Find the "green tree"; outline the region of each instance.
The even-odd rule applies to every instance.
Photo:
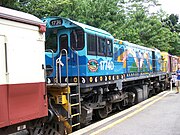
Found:
[[[149,47],[154,47],[159,49],[163,51],[168,51],[174,54],[180,55],[179,49],[180,47],[180,38],[178,34],[180,30],[180,24],[178,24],[178,16],[173,14],[167,17],[166,13],[162,10],[156,13],[149,12],[149,8],[159,6],[158,0],[20,0],[15,2],[15,0],[7,0],[2,3],[4,6],[14,8],[34,15],[40,18],[50,16],[60,16],[72,19],[95,27],[103,29],[109,32],[116,38],[129,41],[130,42]],[[168,18],[161,21],[161,18],[166,18],[164,17]]]
[[[163,26],[168,28],[172,31],[170,32],[180,32],[180,31],[179,27],[180,29],[180,24],[178,24],[179,19],[178,15],[172,14],[170,15],[165,19],[163,19],[161,20],[163,24]]]
[[[4,7],[16,9],[15,4],[17,1],[18,0],[0,0],[0,6],[3,6]]]
[[[70,3],[70,1],[68,0],[27,0],[23,2],[16,2],[16,4],[15,4],[17,9],[34,15],[40,18],[46,17],[49,16],[57,16],[62,12],[64,4],[65,5],[69,5]]]
[[[126,18],[126,22],[121,28],[122,30],[121,35],[119,35],[122,39],[127,40],[131,42],[145,46],[154,48],[154,47],[159,49],[163,51],[167,51],[172,52],[175,54],[178,54],[178,52],[174,50],[177,46],[179,38],[177,33],[175,33],[168,27],[163,27],[163,23],[160,20],[161,16],[162,17],[167,15],[165,13],[161,11],[156,14],[151,14],[148,9],[149,9],[150,5],[157,6],[159,5],[157,1],[148,0],[150,1],[135,0],[128,0],[130,1],[126,1],[124,8],[125,8],[125,12],[127,16]],[[172,16],[170,18],[175,22],[177,22],[177,17],[176,15],[174,19]]]
[[[70,6],[68,5],[65,6],[63,12],[60,13],[60,16],[68,17],[69,18],[80,22],[106,30],[113,33],[113,26],[114,26],[121,21],[120,18],[123,19],[122,14],[120,14],[119,9],[117,6],[118,0],[71,0],[71,2]]]

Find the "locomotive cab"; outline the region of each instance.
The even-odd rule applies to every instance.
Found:
[[[80,23],[64,18],[56,17],[54,18],[49,18],[43,19],[46,23],[47,28],[46,35],[46,56],[47,82],[50,83],[66,82],[77,83],[79,76],[80,78],[81,87],[88,88],[91,84],[89,83],[96,83],[100,80],[106,80],[104,75],[109,74],[114,74],[114,63],[112,62],[113,58],[113,39],[112,35],[107,32],[103,30],[99,29]]]
[[[71,75],[77,76],[78,67],[78,63],[77,56],[78,56],[77,51],[83,50],[84,46],[84,33],[83,29],[82,29],[66,20],[61,18],[49,18],[46,20],[47,24],[46,41],[45,45],[46,49],[46,71],[48,79],[48,83],[52,83],[61,81],[63,82],[67,82],[66,78],[69,78],[65,76],[73,76]],[[58,70],[58,67],[60,67],[61,71]],[[55,81],[55,77],[57,77],[56,79]]]

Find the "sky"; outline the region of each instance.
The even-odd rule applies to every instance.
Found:
[[[173,14],[171,13],[179,15],[180,18],[180,0],[158,0],[161,5],[162,3],[161,7],[163,10],[169,14]]]

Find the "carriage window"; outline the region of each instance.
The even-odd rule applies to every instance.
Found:
[[[87,34],[87,44],[88,54],[91,55],[96,55],[96,54],[97,40],[95,35]]]
[[[98,55],[105,56],[106,54],[106,45],[105,38],[99,37],[98,38],[98,46],[97,51],[98,49]]]
[[[71,41],[71,48],[77,50],[82,50],[84,47],[84,34],[83,30],[82,30],[76,29],[78,30],[74,30],[72,31],[70,36],[71,38],[70,43]]]
[[[65,49],[68,51],[68,35],[64,34],[62,35],[61,35],[59,39],[60,45],[60,50]]]
[[[46,50],[49,49],[53,50],[53,52],[56,52],[58,47],[57,44],[57,38],[56,34],[51,34],[47,36],[46,39],[45,44],[45,48]]]

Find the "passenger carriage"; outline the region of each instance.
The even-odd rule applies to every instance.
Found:
[[[5,8],[0,7],[0,66],[0,134],[2,135],[11,133],[15,131],[19,131],[23,129],[28,129],[32,128],[36,126],[35,122],[48,115],[47,99],[44,76],[45,71],[44,46],[45,35],[44,33],[46,29],[44,24],[41,20],[34,16],[29,14]]]

